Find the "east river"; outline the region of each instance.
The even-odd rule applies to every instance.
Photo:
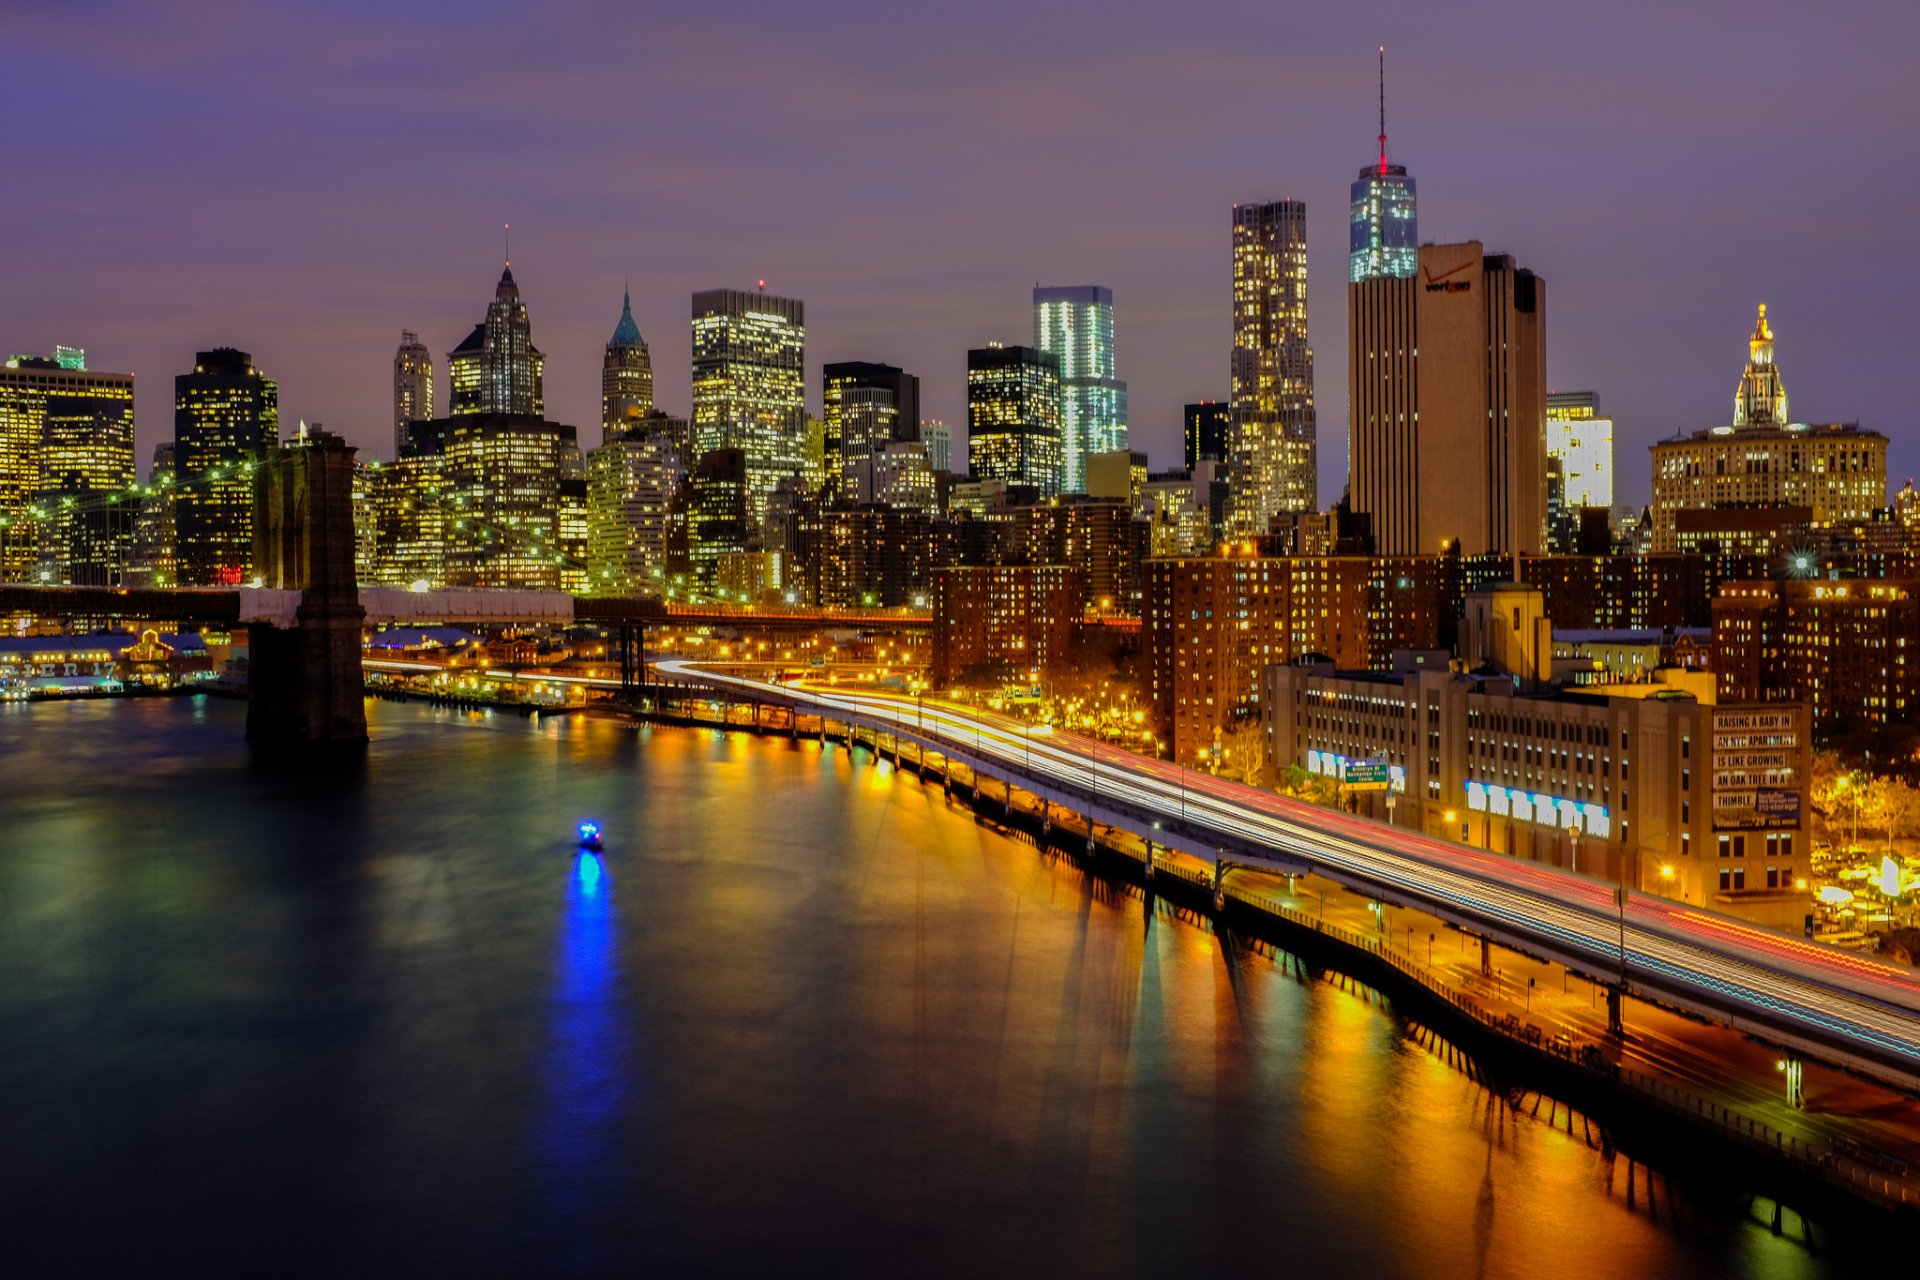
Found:
[[[241,704],[199,698],[0,706],[0,1252],[14,1274],[697,1274],[1475,1276],[1818,1276],[1833,1265],[1726,1206],[1656,1187],[1627,1205],[1626,1162],[1509,1108],[1417,1042],[1381,1003],[1320,982],[991,828],[863,752],[717,732],[370,704],[374,743],[357,763],[326,768],[255,762],[243,740]],[[575,855],[575,824],[591,816],[607,830],[602,861]]]

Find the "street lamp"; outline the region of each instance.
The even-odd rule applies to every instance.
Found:
[[[1573,873],[1578,874],[1579,870],[1578,860],[1580,848],[1580,842],[1584,832],[1584,825],[1581,820],[1577,819],[1569,823],[1566,829],[1570,838],[1571,854],[1571,869]]]

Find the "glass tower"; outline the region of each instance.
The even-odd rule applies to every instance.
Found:
[[[1388,164],[1384,109],[1384,53],[1382,49],[1379,150],[1376,162],[1360,170],[1350,189],[1350,284],[1378,278],[1410,279],[1416,272],[1418,244],[1415,183],[1404,166]]]
[[[1050,353],[1027,347],[992,346],[968,350],[967,372],[969,459],[972,477],[1033,487],[1041,497],[1057,496],[1062,478],[1061,402],[1058,360]]]
[[[1113,302],[1111,290],[1101,286],[1036,287],[1033,292],[1033,348],[1053,354],[1058,359],[1060,380],[1062,472],[1060,493],[1086,492],[1085,460],[1088,455],[1128,449],[1127,385],[1115,377]]]
[[[175,515],[178,586],[238,585],[251,575],[253,560],[253,467],[278,444],[278,384],[260,373],[248,353],[227,347],[197,353],[194,371],[175,377]]]
[[[1265,534],[1273,514],[1316,511],[1316,428],[1312,352],[1308,342],[1306,209],[1302,201],[1286,201],[1234,206],[1232,236],[1234,343],[1231,356],[1230,525],[1235,537]]]

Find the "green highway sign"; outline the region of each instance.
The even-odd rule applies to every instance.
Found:
[[[1385,760],[1349,761],[1344,768],[1342,781],[1348,789],[1361,791],[1388,790],[1391,782],[1389,765]]]

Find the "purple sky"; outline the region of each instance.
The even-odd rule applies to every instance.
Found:
[[[666,409],[688,408],[688,293],[766,280],[808,304],[810,403],[822,359],[888,360],[922,376],[925,413],[963,423],[965,348],[1029,338],[1032,284],[1105,283],[1116,293],[1119,375],[1130,382],[1134,444],[1177,466],[1180,404],[1227,393],[1230,204],[1291,196],[1308,202],[1324,503],[1345,479],[1345,211],[1347,184],[1374,150],[1374,45],[1387,44],[1391,151],[1419,180],[1423,239],[1482,239],[1548,280],[1550,380],[1556,389],[1594,388],[1618,423],[1619,499],[1645,501],[1648,441],[1727,420],[1756,301],[1769,303],[1795,418],[1857,420],[1891,435],[1893,483],[1920,470],[1908,380],[1916,334],[1920,6],[1909,3],[1476,3],[1273,4],[1271,0],[1188,0],[1180,5],[808,3],[274,3],[269,0],[13,0],[0,67],[8,125],[8,283],[0,350],[85,345],[94,367],[136,370],[142,461],[171,430],[171,380],[203,346],[241,345],[281,384],[284,418],[320,421],[380,455],[390,450],[390,359],[403,326],[443,357],[482,315],[500,264],[500,223],[514,223],[514,264],[547,365],[549,414],[588,427],[597,422],[597,366],[628,278]]]

